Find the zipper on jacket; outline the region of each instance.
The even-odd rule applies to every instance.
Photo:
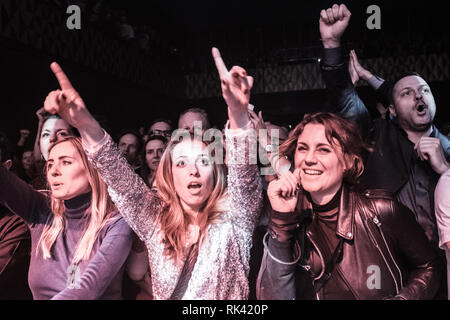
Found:
[[[323,256],[315,242],[311,239],[310,234],[307,232],[308,239],[310,240],[314,247],[315,247],[320,259],[321,263],[321,271],[319,275],[312,280],[312,283],[314,289],[314,285],[315,281],[316,281],[322,277],[325,272],[325,262]],[[320,300],[320,298],[318,294],[318,292],[316,292],[316,299],[319,300]]]
[[[376,243],[376,247],[380,253],[391,275],[394,281],[396,289],[397,295],[399,292],[398,284],[397,282],[393,273],[393,272],[388,263],[385,256],[382,251],[380,247]],[[367,230],[368,229],[370,235],[374,240],[375,238],[369,225],[368,226]],[[381,226],[381,224],[377,218],[376,217],[372,220],[377,226],[379,222]],[[375,222],[376,221],[378,222]]]
[[[388,245],[381,227],[381,223],[377,217],[375,217],[374,216],[373,221],[377,226],[379,230],[382,237],[384,243],[393,262],[399,273],[400,277],[400,288],[404,287],[403,286],[402,277],[402,273],[392,254]]]

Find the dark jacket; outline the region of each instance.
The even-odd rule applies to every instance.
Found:
[[[330,95],[333,111],[345,118],[354,121],[360,128],[365,138],[373,144],[374,150],[367,159],[364,173],[361,178],[361,185],[368,189],[384,189],[395,194],[405,185],[409,177],[414,149],[414,144],[409,140],[405,131],[397,125],[396,121],[389,119],[372,119],[365,105],[359,97],[351,81],[347,66],[342,60],[340,48],[325,50],[325,56],[334,55],[340,57],[328,59],[321,65],[323,78]],[[450,162],[450,139],[442,134],[434,127],[431,136],[440,139],[446,159]],[[430,167],[429,174],[434,175],[435,185],[440,177]],[[326,65],[327,61],[334,65]],[[434,194],[434,189],[429,191]]]
[[[324,49],[324,58],[322,62],[322,75],[327,88],[330,94],[331,111],[335,112],[341,116],[354,122],[358,125],[367,142],[372,145],[373,151],[365,159],[365,170],[360,179],[360,185],[365,189],[384,189],[398,196],[403,191],[403,197],[397,198],[413,212],[417,220],[424,230],[429,240],[437,246],[438,234],[434,213],[434,191],[440,176],[433,170],[428,162],[419,160],[413,144],[408,138],[407,134],[397,123],[394,119],[372,119],[366,107],[359,97],[351,81],[347,66],[343,61],[341,48]],[[442,145],[444,154],[448,162],[450,162],[450,139],[442,134],[433,126],[431,136],[439,139]],[[403,189],[408,183],[420,188],[417,194],[412,195]],[[411,173],[415,171],[419,166],[422,174],[416,176]],[[385,94],[389,91],[381,86],[378,90],[385,90]]]
[[[366,300],[391,298],[404,299],[432,299],[440,283],[441,272],[435,251],[431,247],[423,231],[407,208],[397,202],[384,191],[370,191],[360,193],[343,186],[341,196],[336,235],[344,240],[342,254],[335,267],[348,289],[356,299]],[[270,230],[265,240],[265,251],[258,279],[257,290],[258,299],[314,299],[320,297],[320,291],[316,294],[317,284],[322,280],[312,278],[309,269],[312,249],[320,256],[324,255],[318,236],[311,228],[310,219],[305,219],[312,211],[312,205],[304,194],[300,194],[296,214],[273,212],[271,219]],[[367,284],[370,266],[379,266],[380,286],[371,290]],[[287,239],[283,233],[293,233],[291,240],[282,242],[276,239]],[[299,245],[301,254],[296,254],[294,242]],[[284,264],[279,262],[289,262],[297,260],[299,258],[298,264]],[[319,275],[320,279],[325,276],[323,268]],[[326,261],[321,261],[324,267]],[[325,281],[324,288],[328,285]]]
[[[32,298],[27,279],[30,259],[31,242],[29,229],[22,219],[12,213],[4,206],[0,205],[0,300],[21,299],[30,299]]]

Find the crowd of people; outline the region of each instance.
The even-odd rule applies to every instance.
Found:
[[[333,105],[333,111],[307,114],[292,130],[265,121],[261,111],[256,113],[250,99],[254,79],[241,66],[227,68],[217,48],[212,48],[212,54],[220,79],[223,98],[227,106],[228,120],[222,131],[212,127],[207,112],[200,108],[189,108],[179,115],[177,127],[168,119],[155,119],[146,130],[124,130],[114,139],[94,118],[60,66],[55,61],[50,67],[61,87],[47,94],[42,108],[37,111],[38,131],[33,148],[27,147],[30,131],[21,129],[19,141],[14,146],[3,132],[0,136],[0,299],[181,299],[222,300],[271,299],[372,300],[448,299],[450,263],[450,139],[434,125],[436,104],[429,84],[417,73],[404,74],[391,84],[363,68],[353,50],[347,64],[340,41],[350,21],[351,14],[345,5],[334,5],[320,12],[319,28],[323,45],[322,75]],[[353,85],[360,80],[366,81],[378,94],[380,117],[374,120]]]

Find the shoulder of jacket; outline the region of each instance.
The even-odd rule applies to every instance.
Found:
[[[367,189],[359,192],[361,196],[367,199],[376,199],[391,200],[391,201],[395,200],[395,197],[393,193],[386,190],[380,189]]]

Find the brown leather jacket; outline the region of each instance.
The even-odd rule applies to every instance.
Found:
[[[410,210],[397,202],[385,191],[373,190],[362,193],[350,190],[345,184],[342,189],[336,235],[344,240],[342,254],[335,267],[346,286],[356,299],[368,300],[393,298],[398,299],[433,299],[441,278],[441,269],[438,257]],[[320,257],[324,256],[319,244],[320,240],[311,226],[310,219],[304,219],[312,214],[312,207],[305,194],[300,194],[296,214],[273,212],[268,233],[264,240],[265,249],[257,283],[257,299],[281,299],[285,300],[298,299],[320,299],[320,289],[317,294],[317,285],[325,275],[325,260],[321,259],[322,271],[314,280],[310,274],[310,250],[314,250]],[[379,285],[369,285],[374,266],[378,267]]]

